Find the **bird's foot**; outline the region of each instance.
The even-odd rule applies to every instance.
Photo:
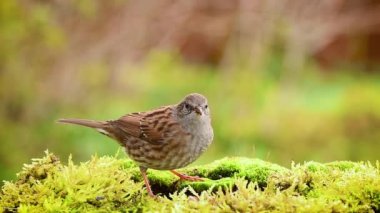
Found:
[[[181,180],[192,181],[203,181],[203,179],[197,176],[191,176],[183,174],[180,173],[175,171],[176,170],[170,170],[174,175],[178,176]]]

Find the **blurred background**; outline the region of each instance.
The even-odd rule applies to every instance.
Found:
[[[149,110],[159,106],[176,103],[188,93],[199,92],[208,97],[212,114],[215,138],[211,148],[194,164],[203,164],[227,156],[239,156],[256,157],[286,166],[290,165],[291,161],[300,162],[311,160],[325,162],[337,160],[372,161],[379,159],[380,141],[380,2],[375,0],[290,0],[286,1],[268,0],[203,0],[187,1],[157,0],[108,0],[20,0],[0,2],[0,179],[14,179],[17,171],[32,158],[41,157],[46,149],[57,154],[64,162],[71,153],[76,162],[85,161],[92,155],[114,155],[118,149],[118,144],[90,129],[73,126],[56,124],[56,119],[66,117],[89,118],[103,120],[117,118],[126,113]]]

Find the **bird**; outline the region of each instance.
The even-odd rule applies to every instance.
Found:
[[[147,169],[164,170],[168,170],[178,177],[182,180],[193,181],[202,181],[203,179],[197,176],[190,176],[180,173],[175,170],[186,166],[193,162],[211,145],[214,135],[211,120],[210,111],[206,97],[197,93],[192,93],[187,95],[178,103],[173,105],[165,106],[145,112],[138,112],[127,114],[115,120],[99,121],[84,119],[70,118],[57,120],[61,123],[74,124],[91,128],[117,141],[125,150],[127,154],[138,166],[146,187],[149,196],[154,197],[147,175]]]

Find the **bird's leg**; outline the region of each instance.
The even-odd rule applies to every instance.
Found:
[[[140,166],[140,170],[141,174],[143,177],[146,188],[149,196],[155,198],[155,196],[152,191],[150,186],[149,181],[147,177],[146,170],[147,172],[147,168],[143,167]]]
[[[190,176],[183,174],[180,173],[174,170],[170,170],[170,172],[171,172],[175,175],[179,177],[181,180],[194,181],[203,181],[203,179],[197,176]]]

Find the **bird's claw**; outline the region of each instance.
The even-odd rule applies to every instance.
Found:
[[[192,181],[203,181],[204,179],[200,177],[196,176],[191,176],[179,173],[173,170],[170,171],[181,179],[179,180]]]

